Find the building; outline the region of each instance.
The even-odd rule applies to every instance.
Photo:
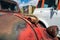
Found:
[[[25,6],[21,8],[21,12],[25,14],[32,14],[34,10],[36,7],[31,5],[26,5],[28,6]]]

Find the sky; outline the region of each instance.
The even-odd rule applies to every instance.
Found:
[[[27,3],[32,0],[20,0],[21,3],[25,2],[23,3]]]
[[[28,6],[26,5],[31,5],[36,6],[38,2],[38,0],[13,0],[16,1],[19,5],[19,7]]]

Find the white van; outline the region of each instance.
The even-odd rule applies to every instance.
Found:
[[[40,8],[38,7],[34,10],[33,15],[37,16],[40,21],[44,27],[45,26],[47,29],[49,26],[55,25],[58,26],[59,29],[60,30],[60,10],[57,10],[56,8],[54,8],[55,6],[53,5],[54,6],[48,7],[48,3],[47,4],[44,4],[45,7],[44,8],[41,8],[41,6],[40,6]],[[59,36],[60,37],[60,31],[59,32],[57,36]],[[39,2],[37,6],[39,6]],[[58,1],[59,2],[59,1]],[[41,5],[41,4],[40,4]],[[57,5],[56,6],[57,6]]]

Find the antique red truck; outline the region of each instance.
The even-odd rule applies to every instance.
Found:
[[[57,36],[56,36],[58,32],[58,30],[57,26],[52,26],[48,28],[44,28],[40,23],[39,25],[39,20],[38,22],[37,17],[29,15],[27,16],[26,14],[26,16],[20,13],[20,10],[16,2],[11,0],[12,1],[8,0],[7,1],[5,0],[0,0],[0,40],[59,40]],[[36,22],[37,20],[37,24]],[[35,23],[36,23],[36,24],[35,25]],[[53,34],[54,34],[54,35],[53,36]]]

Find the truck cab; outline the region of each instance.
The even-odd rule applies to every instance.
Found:
[[[60,0],[39,0],[35,10],[34,9],[33,15],[37,16],[40,21],[40,23],[43,23],[41,24],[47,28],[52,25],[57,25],[60,31]],[[60,32],[59,30],[58,36],[60,37]]]
[[[25,22],[25,21],[20,18],[19,19],[16,15],[15,17],[14,14],[20,14],[20,9],[19,8],[17,2],[16,2],[12,0],[0,0],[0,40],[16,40],[17,36],[17,32],[18,34],[17,30],[16,30],[18,25],[20,25],[20,22],[21,20]],[[22,15],[20,15],[20,16],[21,16]],[[21,23],[21,25],[22,25],[22,24]]]

